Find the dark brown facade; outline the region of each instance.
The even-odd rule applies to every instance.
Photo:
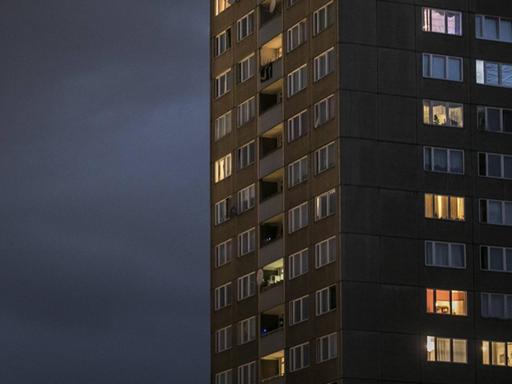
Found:
[[[216,384],[295,383],[335,384],[414,383],[512,383],[512,202],[512,79],[512,3],[501,0],[294,0],[270,1],[242,0],[227,2],[213,0],[211,22],[211,166],[212,170],[211,295],[211,382]]]

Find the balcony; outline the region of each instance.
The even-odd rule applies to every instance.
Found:
[[[282,282],[278,284],[274,284],[261,292],[260,293],[259,309],[263,312],[280,305],[284,303],[284,285]]]
[[[262,383],[272,383],[270,384],[284,383],[285,363],[284,350],[280,350],[273,353],[262,357],[260,360],[260,364],[261,372],[260,374]]]
[[[283,77],[282,46],[282,34],[279,34],[260,48],[260,89],[265,88],[273,82]]]
[[[281,237],[280,237],[275,240],[260,248],[259,261],[258,265],[261,267],[270,263],[278,259],[283,257],[284,248],[283,247],[283,241]]]
[[[261,290],[266,290],[277,284],[280,284],[284,282],[284,263],[282,258],[267,265],[262,268],[263,272],[263,280],[261,286],[260,285]]]
[[[259,6],[260,12],[260,37],[259,35],[260,41],[265,42],[269,40],[274,36],[282,31],[283,27],[282,18],[282,0],[263,0]]]
[[[259,177],[261,178],[274,172],[284,167],[283,149],[278,149],[269,155],[264,158],[260,160]]]
[[[275,81],[282,78],[283,74],[283,63],[281,58],[277,60],[266,64],[260,67],[260,76],[261,88],[265,87]]]
[[[264,221],[274,216],[282,213],[284,209],[284,202],[282,193],[278,193],[260,203],[259,218],[260,222]]]
[[[259,113],[260,117],[259,126],[259,134],[263,133],[273,128],[283,121],[283,112],[282,103],[283,91],[282,93],[283,85],[283,80],[281,79],[271,84],[260,92],[260,108]]]

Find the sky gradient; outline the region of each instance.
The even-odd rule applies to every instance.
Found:
[[[208,379],[209,182],[208,47],[208,1],[181,0],[1,0],[0,13],[2,58],[0,64],[0,382],[7,384],[123,384],[206,383]]]

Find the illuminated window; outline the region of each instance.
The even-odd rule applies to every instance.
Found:
[[[512,273],[512,248],[499,247],[493,246],[480,246],[481,256],[481,269],[486,271],[499,272],[507,272]]]
[[[238,170],[243,169],[247,167],[255,162],[256,142],[254,140],[240,147],[237,151],[237,160]]]
[[[463,104],[439,101],[427,100],[423,100],[423,124],[430,125],[440,126],[462,128],[463,124],[464,111]]]
[[[306,88],[307,84],[307,64],[306,64],[288,74],[287,79],[287,92],[288,98],[296,94]]]
[[[253,53],[239,62],[238,65],[238,79],[240,83],[242,83],[248,80],[254,76],[255,74],[256,69],[256,65],[255,54]]]
[[[290,372],[294,372],[305,368],[309,366],[310,362],[310,353],[309,342],[307,342],[290,348],[289,350],[290,368]]]
[[[233,376],[232,369],[230,369],[216,374],[215,379],[215,384],[233,384],[232,379]]]
[[[336,237],[334,236],[322,241],[315,244],[315,265],[317,269],[323,266],[331,263],[336,260]]]
[[[465,221],[465,216],[464,197],[459,197],[453,196],[432,194],[426,193],[425,196],[425,218],[444,220]]]
[[[435,241],[425,241],[425,265],[433,267],[458,268],[466,268],[466,249],[464,244]]]
[[[441,338],[439,337],[427,336],[427,343],[426,347],[427,351],[427,361],[432,362],[462,363],[467,364],[467,340],[463,339]]]
[[[237,110],[237,126],[240,127],[247,123],[255,118],[256,114],[256,101],[255,97],[252,97],[238,105]]]
[[[512,225],[512,201],[507,201],[484,199],[480,199],[480,217],[481,223],[488,224],[510,226]]]
[[[215,179],[215,183],[217,183],[225,179],[230,176],[231,176],[232,172],[232,156],[231,154],[227,154],[216,161],[214,166],[215,168],[215,173],[214,177]]]
[[[218,353],[223,352],[232,348],[232,327],[231,325],[224,328],[220,329],[216,332],[216,352]]]
[[[224,31],[220,33],[215,37],[215,41],[214,52],[215,56],[218,56],[222,54],[231,48],[231,28],[229,28]]]
[[[315,221],[321,220],[336,213],[336,193],[335,189],[333,189],[316,197],[315,198]]]
[[[309,265],[308,255],[309,257],[309,252],[307,248],[300,251],[289,256],[289,278],[290,280],[302,275],[308,272]]]
[[[293,26],[287,30],[287,53],[292,51],[304,43],[306,39],[306,18]]]
[[[429,78],[443,80],[457,81],[461,82],[463,79],[463,71],[462,69],[463,59],[459,57],[454,57],[442,55],[423,53],[423,78]]]
[[[481,293],[481,314],[483,318],[507,319],[508,320],[512,319],[512,295],[508,294],[494,293]]]
[[[316,315],[319,316],[329,312],[335,310],[337,306],[336,301],[336,286],[334,285],[329,287],[316,291],[315,298],[316,296]]]
[[[459,174],[464,174],[464,151],[460,150],[444,148],[428,147],[424,147],[424,171]]]
[[[309,172],[309,164],[308,157],[306,156],[288,165],[288,188],[291,188],[303,182],[307,181]]]
[[[327,170],[336,166],[336,143],[332,142],[322,147],[315,151],[315,174],[318,175]]]
[[[238,252],[239,256],[243,256],[254,251],[256,243],[255,239],[256,237],[256,231],[254,227],[248,230],[243,232],[238,235]]]
[[[512,43],[512,20],[493,16],[475,15],[475,24],[476,36],[478,39],[491,40],[503,42]]]
[[[328,28],[330,25],[334,24],[336,15],[335,12],[335,7],[333,1],[330,2],[313,13],[313,36],[317,35]]]
[[[230,133],[231,133],[232,127],[232,113],[233,112],[229,111],[228,112],[222,115],[215,120],[215,141],[219,140]]]
[[[252,11],[237,21],[237,41],[241,41],[242,40],[253,33],[254,31],[254,11]]]
[[[333,47],[318,56],[314,58],[314,81],[318,81],[333,72],[335,68],[335,51]]]
[[[316,128],[326,123],[330,120],[334,118],[335,109],[334,100],[334,95],[332,95],[314,104],[314,127]]]
[[[215,0],[215,15],[217,15],[219,14],[231,6],[232,2],[231,0]]]
[[[431,313],[447,315],[462,316],[467,316],[467,292],[463,291],[434,289],[426,289],[426,293],[427,313]]]
[[[481,176],[494,178],[507,179],[512,179],[512,156],[508,155],[491,153],[479,153],[479,175]]]
[[[319,363],[336,358],[337,356],[337,333],[334,333],[321,337],[317,339],[317,362]]]
[[[482,341],[482,349],[483,365],[504,366],[508,367],[512,367],[512,342],[485,341]]]
[[[242,345],[252,341],[256,339],[256,317],[254,316],[247,319],[243,320],[238,323],[238,345]]]
[[[254,208],[255,204],[255,197],[256,193],[255,188],[255,184],[253,184],[239,191],[237,195],[237,206],[239,214]]]
[[[303,322],[309,319],[309,295],[307,295],[302,297],[295,300],[290,301],[289,320],[290,326]]]
[[[508,64],[486,61],[480,60],[476,60],[476,83],[479,84],[490,86],[504,87],[508,88],[512,87],[512,64]]]
[[[288,231],[290,234],[295,232],[305,227],[309,224],[309,206],[308,201],[302,204],[293,208],[288,211]]]
[[[232,78],[231,69],[230,69],[226,71],[217,76],[215,80],[215,87],[216,95],[214,95],[218,98],[224,95],[230,91],[231,91],[232,85]]]
[[[308,110],[305,110],[287,120],[287,133],[288,143],[292,142],[303,136],[307,133],[308,129]]]
[[[492,107],[479,106],[477,109],[478,113],[478,128],[485,131],[497,133],[505,133],[512,134],[512,110],[500,108]]]
[[[229,220],[231,215],[231,197],[228,197],[220,201],[215,204],[215,224],[218,225],[223,223]]]
[[[423,31],[453,35],[462,35],[462,14],[459,12],[439,9],[423,8]]]
[[[237,301],[241,301],[253,296],[256,294],[256,275],[253,271],[253,273],[248,274],[238,278],[237,285]]]
[[[254,361],[249,363],[248,363],[238,367],[237,384],[256,384],[256,362]]]
[[[230,262],[232,258],[232,252],[233,244],[232,238],[228,240],[223,242],[215,246],[215,267],[217,268],[222,266]]]
[[[231,283],[227,283],[215,289],[215,297],[214,308],[215,310],[219,310],[230,305],[231,305],[232,299],[232,285]]]

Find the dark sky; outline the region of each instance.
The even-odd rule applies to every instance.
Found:
[[[208,262],[208,0],[0,0],[0,384],[143,384],[206,383],[208,379]]]

